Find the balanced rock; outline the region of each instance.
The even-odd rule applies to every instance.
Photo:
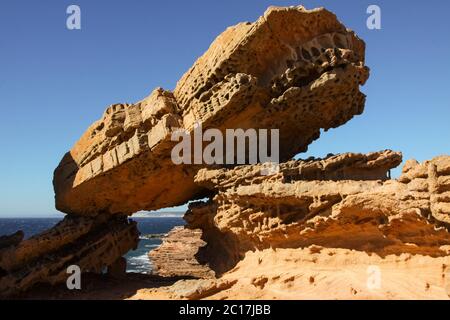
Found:
[[[229,28],[216,39],[207,51],[179,81],[173,93],[159,88],[144,100],[134,104],[118,104],[110,106],[101,118],[91,126],[61,161],[54,174],[54,185],[57,209],[67,213],[83,215],[94,215],[100,212],[111,214],[131,214],[140,210],[154,210],[183,204],[190,200],[204,196],[204,189],[194,183],[194,176],[203,165],[174,165],[170,152],[177,142],[171,140],[173,132],[180,129],[192,134],[195,124],[201,124],[204,129],[215,128],[223,132],[227,129],[279,129],[280,160],[285,161],[307,148],[310,143],[319,137],[321,131],[340,126],[364,111],[365,97],[358,88],[368,79],[368,68],[364,66],[365,44],[351,31],[346,29],[331,12],[324,9],[307,10],[301,6],[285,8],[271,7],[255,23],[242,23]]]

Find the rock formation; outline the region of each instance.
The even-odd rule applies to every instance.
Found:
[[[368,79],[368,68],[364,66],[364,42],[340,23],[335,15],[324,9],[307,10],[302,7],[279,8],[271,7],[254,23],[242,23],[229,28],[216,39],[208,50],[180,80],[173,93],[159,88],[144,100],[134,104],[120,104],[109,106],[101,119],[94,123],[64,157],[53,175],[57,209],[67,213],[92,216],[100,212],[115,214],[131,214],[140,210],[154,210],[183,204],[190,200],[203,196],[202,189],[194,183],[194,177],[201,165],[175,165],[171,159],[171,150],[177,142],[171,140],[172,133],[179,128],[192,134],[195,123],[200,123],[204,129],[215,128],[220,130],[240,128],[280,129],[280,160],[288,160],[299,152],[305,151],[310,143],[319,137],[321,129],[327,130],[344,124],[354,116],[363,113],[365,97],[358,89]]]
[[[298,160],[280,164],[279,173],[269,176],[261,174],[261,165],[241,166],[232,169],[200,170],[196,177],[196,182],[215,191],[215,195],[208,202],[193,203],[185,216],[187,228],[202,229],[202,239],[208,244],[199,246],[195,258],[209,267],[220,277],[217,281],[202,282],[198,290],[190,294],[183,293],[190,283],[196,288],[195,282],[182,282],[164,290],[169,297],[195,299],[199,297],[216,299],[231,298],[299,299],[304,298],[410,298],[450,298],[450,279],[450,239],[449,226],[450,156],[441,156],[420,164],[413,160],[407,161],[399,180],[389,180],[389,170],[401,163],[401,154],[387,150],[366,155],[349,153],[320,159]],[[375,266],[383,275],[384,286],[380,290],[370,291],[366,284],[368,266]],[[178,275],[190,275],[191,270],[177,268]],[[335,289],[329,283],[340,283]],[[159,252],[154,252],[150,257],[157,257]],[[143,298],[146,294],[138,293],[137,297]],[[224,284],[229,284],[222,289],[218,289]]]
[[[223,32],[179,81],[173,92],[158,87],[146,98],[134,104],[115,104],[108,107],[101,118],[92,124],[61,161],[53,174],[56,208],[68,214],[64,220],[48,231],[23,241],[23,233],[0,237],[0,295],[9,296],[22,292],[39,283],[56,284],[65,282],[69,265],[78,265],[83,272],[99,273],[108,267],[108,274],[117,279],[126,278],[124,254],[138,245],[137,224],[127,218],[135,212],[170,207],[207,197],[207,201],[193,202],[185,216],[188,225],[171,230],[159,248],[150,253],[155,273],[166,277],[187,276],[203,279],[184,280],[162,290],[152,289],[143,293],[166,298],[300,298],[323,297],[376,297],[362,288],[366,264],[379,264],[388,275],[385,279],[396,281],[391,271],[398,267],[406,274],[402,279],[415,282],[402,292],[390,282],[379,297],[411,297],[414,291],[418,297],[442,297],[450,253],[450,157],[444,156],[421,163],[408,160],[399,179],[391,180],[390,171],[402,162],[402,154],[388,150],[366,154],[345,153],[320,159],[292,160],[294,156],[303,151],[326,130],[340,126],[363,112],[366,97],[360,91],[370,73],[364,62],[365,44],[352,31],[345,28],[332,13],[322,8],[310,10],[300,7],[271,7],[254,23],[241,23]],[[279,129],[280,162],[274,170],[265,163],[241,165],[176,164],[171,157],[172,148],[179,142],[172,137],[175,132],[193,136],[197,123],[204,129],[214,128],[223,133],[228,129]],[[331,282],[348,288],[345,294],[339,294],[329,288]],[[343,269],[354,275],[355,281],[347,278]],[[423,285],[425,292],[418,292],[417,287]],[[415,276],[410,270],[425,273]]]
[[[124,216],[111,217],[106,215],[101,215],[94,217],[68,216],[54,227],[45,232],[22,241],[23,235],[14,241],[9,241],[7,246],[0,245],[0,296],[7,296],[19,293],[30,288],[37,283],[45,283],[54,284],[66,281],[69,275],[67,271],[69,266],[76,265],[84,272],[101,273],[105,268],[115,265],[117,260],[130,250],[137,248],[138,240],[138,233],[135,222],[130,221]]]
[[[186,216],[189,227],[205,229],[208,235],[212,229],[233,241],[233,253],[241,252],[241,256],[249,250],[272,248],[295,248],[316,245],[327,247],[352,249],[376,253],[381,256],[392,253],[405,252],[440,256],[447,255],[446,246],[450,245],[450,235],[446,228],[449,215],[450,167],[450,157],[439,157],[421,164],[414,162],[407,163],[399,180],[388,180],[387,170],[396,166],[401,162],[401,154],[389,151],[365,155],[347,154],[332,156],[322,160],[292,161],[280,165],[280,173],[273,176],[261,176],[257,169],[259,165],[238,167],[231,170],[201,170],[195,180],[218,191],[210,202],[193,204]]]
[[[149,253],[149,257],[152,262],[152,272],[164,277],[179,276],[179,275],[200,278],[207,278],[214,277],[215,273],[207,266],[207,262],[204,261],[205,264],[201,264],[196,256],[200,248],[207,244],[201,238],[202,234],[201,230],[189,229],[182,227],[175,227],[164,239],[163,244]]]
[[[271,175],[262,175],[264,164],[241,166],[231,169],[201,169],[195,178],[196,183],[215,192],[215,196],[207,202],[192,203],[185,217],[189,228],[202,230],[202,238],[208,245],[200,245],[196,253],[196,261],[205,262],[219,275],[232,267],[250,250],[280,247],[297,247],[306,246],[312,243],[322,245],[326,242],[335,242],[339,248],[338,239],[330,236],[343,237],[340,241],[345,241],[348,237],[345,232],[338,234],[322,234],[317,236],[321,241],[317,242],[311,225],[319,224],[318,229],[322,232],[327,224],[331,223],[327,215],[332,215],[332,208],[350,196],[379,189],[389,177],[389,170],[399,165],[402,160],[401,154],[387,150],[366,155],[349,153],[335,156],[331,155],[325,159],[315,159],[291,161],[280,164],[278,173]],[[177,275],[191,275],[189,268]],[[151,257],[156,259],[159,251],[154,251]],[[365,235],[361,235],[362,243],[366,244]],[[351,225],[344,224],[341,228],[347,228]],[[335,230],[336,226],[332,224],[331,229]],[[348,243],[354,241],[348,238]]]
[[[326,248],[314,245],[309,247],[292,249],[288,248],[267,249],[260,251],[249,251],[239,263],[222,277],[216,281],[206,280],[199,281],[189,280],[180,281],[169,287],[156,290],[166,294],[166,298],[179,299],[213,299],[217,300],[230,299],[301,299],[333,300],[341,299],[449,299],[450,290],[449,275],[449,257],[434,257],[410,254],[390,255],[384,257],[355,250],[336,248]],[[151,299],[156,292],[137,291],[133,299]],[[369,277],[380,274],[381,283],[379,287],[374,283],[373,287],[368,285]]]

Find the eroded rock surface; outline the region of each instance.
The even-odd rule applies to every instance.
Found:
[[[389,170],[401,163],[401,154],[387,150],[382,152],[367,154],[342,154],[322,159],[298,160],[281,164],[279,173],[269,176],[261,175],[261,165],[240,166],[233,169],[201,170],[196,177],[196,181],[204,186],[215,190],[216,194],[209,202],[193,203],[185,216],[189,228],[200,228],[203,232],[202,238],[209,245],[199,248],[199,255],[219,274],[228,271],[250,251],[272,248],[302,248],[314,245],[331,248],[341,248],[372,253],[382,256],[405,253],[427,255],[432,257],[447,256],[450,245],[450,237],[447,220],[450,213],[447,207],[450,201],[447,197],[450,157],[439,157],[421,164],[408,160],[398,181],[388,179]]]
[[[450,261],[450,256],[437,257],[415,254],[394,254],[383,257],[361,251],[338,248],[325,248],[318,246],[292,249],[288,248],[267,249],[260,251],[248,252],[235,268],[224,275],[220,281],[233,284],[232,286],[205,296],[209,292],[205,291],[204,299],[297,299],[301,300],[310,299],[346,299],[360,299],[364,300],[387,299],[433,299],[448,300],[450,296],[450,282],[448,281]]]
[[[62,160],[54,175],[56,207],[63,212],[82,215],[94,215],[100,212],[115,214],[131,214],[140,210],[152,210],[179,205],[204,195],[202,188],[194,183],[194,176],[203,165],[174,165],[171,159],[171,151],[176,142],[170,140],[172,132],[178,127],[192,134],[195,123],[201,123],[203,128],[230,129],[280,129],[280,160],[288,160],[318,138],[322,129],[327,130],[341,125],[363,111],[365,97],[358,89],[368,79],[368,68],[364,66],[364,42],[340,23],[334,14],[324,9],[307,10],[302,7],[277,8],[272,6],[255,23],[242,23],[229,28],[216,39],[208,50],[180,80],[173,93],[159,88],[147,98],[135,104],[118,104],[110,106],[99,121],[95,122]]]
[[[215,191],[215,196],[207,202],[192,204],[185,217],[188,228],[201,228],[202,238],[209,245],[200,247],[197,255],[205,259],[221,278],[214,280],[192,282],[190,287],[196,289],[192,295],[182,295],[187,282],[180,282],[161,291],[167,298],[202,299],[450,299],[450,267],[449,196],[450,156],[442,156],[420,163],[414,160],[407,161],[398,180],[389,179],[389,170],[401,163],[401,154],[387,150],[366,155],[358,154],[332,155],[324,159],[298,160],[280,164],[279,172],[271,176],[261,175],[261,165],[240,166],[233,169],[201,170],[196,177],[196,182]],[[151,298],[156,292],[139,291],[134,298],[142,299]]]
[[[329,156],[323,159],[291,160],[294,155],[307,149],[309,144],[320,136],[321,131],[340,126],[364,111],[365,96],[358,90],[367,80],[369,73],[364,61],[365,43],[341,24],[333,14],[324,9],[307,10],[302,7],[277,8],[272,6],[255,23],[242,23],[229,28],[216,39],[207,51],[180,80],[173,92],[158,88],[142,101],[132,104],[113,104],[83,135],[61,161],[54,174],[56,208],[69,214],[61,223],[46,232],[23,241],[22,232],[0,238],[0,295],[7,296],[26,290],[39,283],[56,284],[67,280],[67,266],[78,265],[82,271],[98,273],[107,267],[109,275],[117,279],[126,279],[124,254],[138,245],[136,223],[128,221],[127,216],[141,210],[152,210],[179,205],[208,195],[209,201],[192,203],[185,217],[187,225],[170,232],[161,246],[150,254],[156,273],[165,277],[184,276],[209,279],[183,280],[163,288],[142,289],[135,298],[219,299],[298,298],[442,298],[446,295],[450,249],[450,157],[442,156],[423,163],[408,160],[399,179],[391,180],[390,171],[402,162],[402,154],[388,150],[366,154],[349,153]],[[177,141],[171,141],[172,133],[182,130],[192,136],[196,123],[206,129],[279,129],[281,163],[275,169],[264,164],[238,166],[174,164],[170,154]],[[377,266],[382,270],[384,287],[377,293],[365,288],[368,264]],[[330,288],[330,283],[337,284],[339,290]],[[398,286],[400,280],[409,284]]]
[[[186,276],[202,278],[209,278],[214,277],[215,273],[208,266],[206,261],[204,265],[197,261],[202,259],[196,256],[200,247],[207,245],[201,238],[202,234],[201,230],[188,229],[183,227],[175,227],[168,235],[163,238],[163,243],[158,248],[153,250],[148,254],[152,262],[152,273],[167,277],[174,276]]]
[[[180,281],[171,286],[152,290],[140,290],[130,299],[209,299],[220,300],[229,299],[233,300],[248,299],[285,299],[290,300],[321,299],[361,299],[365,300],[384,299],[450,299],[450,256],[433,257],[425,255],[405,253],[382,256],[361,251],[339,248],[328,248],[315,245],[303,248],[274,248],[247,252],[241,261],[231,270],[218,279]]]
[[[129,221],[125,216],[117,216],[113,218],[102,215],[95,217],[86,217],[68,216],[54,227],[45,232],[25,240],[16,241],[0,248],[0,296],[8,296],[22,292],[39,283],[55,284],[65,282],[70,274],[67,273],[68,267],[72,265],[78,266],[82,272],[100,273],[105,268],[112,265],[130,250],[137,248],[139,234],[135,222]]]

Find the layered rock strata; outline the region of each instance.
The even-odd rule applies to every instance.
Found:
[[[244,257],[247,252],[272,248],[304,248],[314,245],[330,248],[339,248],[377,254],[382,257],[394,254],[408,253],[433,257],[445,257],[449,255],[450,241],[448,218],[450,214],[448,193],[450,186],[448,179],[450,175],[450,157],[442,156],[420,164],[411,160],[407,162],[399,179],[395,180],[388,179],[388,171],[401,163],[401,154],[390,151],[366,154],[344,154],[321,159],[291,161],[280,165],[279,173],[269,176],[261,175],[261,165],[241,166],[234,169],[201,170],[196,177],[197,183],[214,190],[216,194],[210,201],[192,204],[185,217],[189,227],[202,229],[202,239],[209,245],[199,248],[197,256],[208,262],[210,267],[219,275],[229,270]]]
[[[61,161],[54,173],[55,204],[57,209],[68,214],[64,221],[41,235],[23,241],[23,233],[0,238],[0,291],[4,294],[23,291],[38,282],[57,283],[66,280],[65,268],[70,264],[77,264],[84,272],[110,266],[110,275],[121,277],[124,270],[122,255],[136,246],[138,233],[134,224],[127,222],[125,217],[141,210],[151,210],[178,205],[208,195],[211,191],[194,181],[197,171],[207,166],[200,164],[174,164],[171,152],[178,141],[172,141],[173,132],[184,132],[191,136],[197,123],[205,129],[214,128],[223,132],[227,129],[280,129],[280,160],[287,160],[304,149],[324,131],[339,126],[363,111],[365,97],[358,89],[368,78],[368,69],[364,64],[365,43],[339,22],[335,15],[324,9],[307,10],[302,7],[277,8],[272,6],[255,23],[241,23],[228,29],[216,39],[207,51],[180,80],[173,92],[157,88],[144,100],[131,104],[114,104],[108,107],[101,118],[92,124]],[[199,277],[213,272],[204,268],[201,253],[194,250],[200,241],[194,241],[187,253],[202,261],[199,265],[187,263],[179,265],[192,268],[191,272]]]
[[[136,222],[130,221],[124,216],[117,216],[113,218],[105,215],[94,217],[86,217],[68,216],[55,226],[47,231],[23,241],[23,234],[9,238],[18,238],[5,245],[3,240],[0,249],[0,296],[8,296],[18,294],[39,283],[45,283],[49,284],[64,283],[70,275],[67,267],[74,265],[78,266],[82,272],[100,273],[109,267],[117,266],[117,260],[130,250],[137,248],[139,234],[136,226]]]
[[[163,238],[163,243],[156,249],[149,252],[149,257],[152,262],[152,272],[161,276],[168,277],[181,275],[202,278],[209,278],[214,277],[214,273],[208,266],[205,260],[203,265],[198,261],[199,257],[196,257],[198,250],[207,244],[201,238],[202,234],[201,230],[189,229],[182,227],[176,227]]]
[[[53,174],[56,208],[69,214],[62,222],[44,233],[25,240],[22,232],[0,238],[0,296],[12,296],[41,283],[53,284],[66,282],[68,266],[77,265],[84,272],[101,273],[107,267],[110,278],[125,279],[126,261],[121,256],[138,245],[137,225],[126,218],[135,212],[175,206],[207,196],[210,200],[191,204],[185,218],[188,226],[175,229],[165,237],[162,245],[151,253],[155,273],[168,277],[179,275],[206,279],[181,281],[172,286],[154,292],[160,297],[191,299],[212,298],[270,298],[353,297],[370,298],[377,297],[363,288],[362,275],[367,264],[377,264],[387,275],[388,283],[380,297],[442,297],[450,263],[450,157],[442,156],[422,163],[412,160],[407,161],[399,178],[392,181],[390,171],[402,162],[402,154],[388,150],[366,154],[330,155],[323,159],[289,160],[320,136],[321,131],[340,126],[364,111],[365,96],[359,90],[370,75],[364,61],[365,43],[339,22],[335,15],[324,9],[307,10],[302,7],[277,8],[272,6],[255,23],[241,23],[223,32],[179,81],[173,92],[158,87],[148,97],[136,103],[110,105],[99,120],[94,122],[63,158]],[[178,141],[173,141],[172,134],[182,132],[191,137],[197,125],[224,133],[228,129],[279,129],[280,163],[275,169],[264,164],[237,166],[232,165],[174,164],[171,152]],[[344,295],[330,289],[330,283],[337,283],[348,289]],[[399,278],[413,283],[406,291],[395,285]],[[395,276],[396,267],[407,276]]]
[[[358,89],[368,79],[368,68],[364,66],[365,43],[339,22],[334,14],[324,9],[307,10],[302,7],[277,8],[272,6],[255,23],[242,23],[229,28],[216,39],[205,53],[179,81],[173,93],[159,88],[144,100],[134,104],[117,104],[109,107],[101,119],[94,123],[64,157],[55,172],[54,181],[57,208],[63,212],[82,215],[94,215],[100,212],[112,214],[131,214],[140,210],[152,210],[179,205],[204,195],[203,189],[194,183],[194,176],[203,165],[174,165],[170,153],[176,142],[171,140],[172,133],[179,129],[192,134],[195,124],[201,124],[204,129],[215,128],[223,132],[227,129],[280,129],[280,160],[287,160],[303,150],[325,130],[337,127],[363,112],[365,97]]]

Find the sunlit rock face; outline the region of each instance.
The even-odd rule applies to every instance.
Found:
[[[233,268],[251,252],[281,249],[303,249],[312,247],[342,249],[340,253],[362,252],[361,257],[373,255],[383,258],[390,256],[389,268],[395,268],[394,256],[415,256],[417,260],[428,257],[430,268],[441,269],[444,276],[447,268],[443,262],[450,261],[450,236],[448,225],[450,214],[450,156],[441,156],[422,163],[408,159],[398,180],[389,179],[389,170],[399,165],[403,159],[400,153],[388,150],[367,154],[356,154],[350,153],[330,156],[326,158],[291,161],[280,164],[280,172],[271,176],[261,176],[261,165],[240,166],[233,169],[201,169],[195,179],[197,183],[215,192],[209,201],[193,203],[185,216],[186,228],[196,230],[196,239],[201,229],[203,243],[194,250],[196,261],[209,267],[218,275],[233,273]],[[176,269],[180,275],[188,274],[189,270]],[[344,264],[335,268],[345,268]],[[321,266],[317,265],[315,269],[320,270]],[[358,264],[364,266],[364,260]]]
[[[408,281],[415,278],[425,281],[401,290],[388,286],[384,295],[395,294],[399,297],[411,297],[420,290],[418,297],[442,297],[444,278],[450,264],[450,156],[441,156],[422,163],[412,160],[406,161],[399,179],[391,179],[390,170],[402,164],[402,153],[387,150],[365,154],[347,153],[303,160],[291,160],[294,156],[303,151],[326,130],[340,126],[364,111],[365,96],[359,90],[370,75],[364,61],[365,43],[338,21],[335,15],[325,9],[306,10],[302,7],[271,7],[255,23],[241,23],[228,29],[219,36],[178,82],[174,91],[157,88],[146,98],[136,103],[110,105],[99,120],[93,123],[63,158],[54,174],[56,208],[68,214],[61,223],[40,235],[24,241],[22,233],[0,238],[0,295],[9,296],[28,289],[38,283],[59,284],[67,279],[66,269],[70,265],[77,265],[85,272],[99,273],[106,268],[117,277],[124,277],[125,264],[121,256],[138,245],[138,229],[127,217],[140,210],[157,210],[204,198],[209,200],[192,203],[185,215],[186,226],[174,229],[164,238],[161,246],[149,254],[154,266],[153,272],[163,276],[186,276],[204,279],[186,281],[165,289],[175,297],[190,298],[272,298],[274,293],[289,292],[292,299],[300,292],[307,297],[319,297],[323,292],[340,295],[329,290],[328,281],[343,283],[349,295],[365,294],[360,297],[377,297],[354,283],[342,270],[365,274],[366,264],[379,263],[387,279],[397,279],[394,271],[398,268]],[[172,134],[181,129],[193,137],[197,123],[204,129],[216,128],[223,133],[228,129],[279,129],[279,165],[271,174],[263,174],[266,164],[237,165],[175,164],[170,154],[178,141],[172,141]]]
[[[305,247],[313,244],[323,246],[362,250],[382,255],[406,252],[443,256],[448,254],[445,246],[450,245],[450,235],[446,227],[450,213],[448,194],[450,190],[450,156],[438,157],[420,164],[411,160],[407,162],[399,179],[395,180],[388,179],[387,171],[401,163],[401,154],[390,151],[366,154],[343,154],[320,160],[294,161],[282,164],[279,175],[268,177],[259,175],[255,166],[244,166],[229,170],[202,170],[197,176],[197,181],[217,191],[210,202],[193,206],[187,217],[190,226],[198,228],[209,225],[226,234],[233,235],[243,253],[249,250],[282,247]],[[208,225],[205,218],[197,223],[206,211],[210,212]]]
[[[307,148],[310,143],[319,137],[320,131],[340,126],[364,110],[365,97],[358,88],[368,79],[368,69],[364,64],[365,43],[338,21],[335,15],[324,9],[307,10],[302,7],[277,8],[272,6],[255,23],[241,23],[228,29],[219,36],[181,79],[173,92],[158,88],[147,98],[135,104],[117,104],[109,107],[101,119],[95,122],[64,157],[55,172],[54,181],[57,208],[63,212],[82,215],[95,215],[99,212],[111,214],[131,214],[140,210],[152,210],[179,205],[205,195],[205,189],[194,183],[194,176],[204,165],[174,165],[170,152],[177,142],[171,141],[172,134],[178,127],[192,133],[195,123],[201,124],[204,129],[216,128],[222,131],[236,128],[279,129],[280,160],[285,161]]]

